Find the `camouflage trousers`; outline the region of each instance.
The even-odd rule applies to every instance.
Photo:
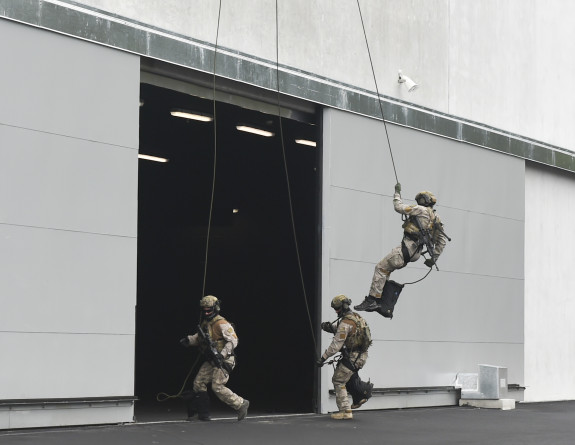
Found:
[[[369,295],[379,298],[382,296],[383,289],[387,280],[392,272],[403,267],[406,263],[402,253],[402,249],[401,245],[396,247],[376,265],[370,289]],[[412,262],[418,260],[420,257],[420,251],[418,248],[418,244],[409,238],[404,238],[404,241],[410,256],[409,261]]]
[[[340,360],[335,370],[332,380],[334,387],[336,398],[336,402],[337,406],[340,411],[351,409],[346,385],[355,371],[351,370],[345,366],[344,366]],[[354,363],[357,369],[362,368],[366,363],[368,356],[368,352],[360,353],[355,352],[350,354],[351,363]]]
[[[237,411],[245,400],[236,394],[224,385],[229,381],[229,374],[223,369],[213,366],[210,362],[206,361],[201,366],[194,380],[193,389],[196,392],[203,392],[207,391],[207,386],[211,383],[212,390],[217,397],[223,402]],[[226,362],[232,366],[232,369],[235,365],[235,357],[226,358]]]

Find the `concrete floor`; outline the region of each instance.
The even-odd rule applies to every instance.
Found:
[[[214,445],[313,444],[354,444],[431,445],[467,444],[542,445],[575,445],[575,401],[532,404],[518,404],[516,409],[507,411],[461,407],[419,408],[396,410],[364,411],[356,412],[353,420],[334,421],[327,415],[308,414],[277,416],[260,416],[252,412],[242,423],[235,420],[233,411],[225,413],[210,422],[169,420],[150,423],[141,422],[133,424],[92,427],[0,431],[0,445],[134,445],[157,444],[169,445],[192,444]]]

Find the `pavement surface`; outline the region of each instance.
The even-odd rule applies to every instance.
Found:
[[[202,445],[325,444],[336,445],[381,444],[404,445],[494,444],[541,445],[575,445],[575,401],[531,404],[517,404],[516,409],[508,411],[462,407],[417,408],[394,410],[362,411],[355,412],[352,420],[333,421],[328,415],[308,414],[269,416],[249,415],[243,422],[237,422],[232,416],[233,412],[227,413],[227,417],[216,417],[210,422],[170,420],[155,422],[140,422],[132,424],[84,427],[0,431],[0,445],[136,445],[159,444],[168,445],[195,444]]]

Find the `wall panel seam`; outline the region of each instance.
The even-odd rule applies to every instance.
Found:
[[[21,126],[0,122],[0,126],[38,133],[46,134],[52,136],[60,137],[64,138],[93,143],[110,147],[113,147],[131,150],[138,150],[140,147],[132,147],[124,145],[110,143],[108,142],[91,139],[84,138],[76,136],[69,135],[42,130],[28,127]]]
[[[85,234],[97,236],[105,236],[109,237],[120,238],[137,239],[137,235],[126,235],[109,233],[97,232],[83,231],[79,230],[67,229],[52,227],[48,227],[28,225],[23,224],[11,223],[0,221],[0,226],[10,226],[14,227],[27,228],[41,230],[49,230],[65,232],[74,233]]]

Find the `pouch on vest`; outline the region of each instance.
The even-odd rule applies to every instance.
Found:
[[[393,318],[393,311],[404,285],[396,282],[392,280],[387,280],[385,284],[382,292],[381,303],[376,311],[386,318]]]

